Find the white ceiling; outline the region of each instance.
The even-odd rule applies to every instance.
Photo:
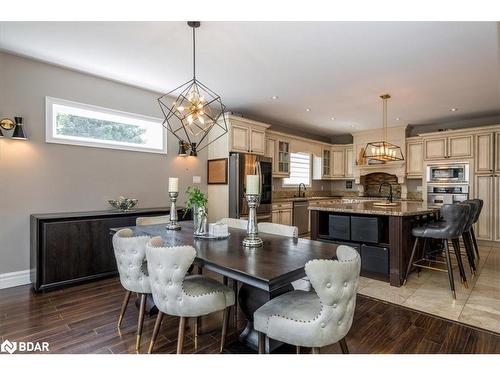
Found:
[[[381,126],[381,102],[378,95],[388,91],[392,96],[389,105],[389,126],[429,123],[500,112],[499,24],[491,22],[204,22],[197,34],[197,77],[220,95],[228,109],[255,119],[288,126],[322,135],[332,135]],[[161,92],[167,92],[191,78],[192,71],[190,30],[184,22],[43,22],[0,22],[0,49]],[[456,106],[457,112],[448,111]]]

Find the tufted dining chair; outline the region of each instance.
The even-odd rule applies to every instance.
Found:
[[[164,215],[162,216],[142,217],[137,217],[136,220],[136,224],[137,226],[150,225],[162,224],[166,224],[170,222],[170,216],[168,215]]]
[[[244,229],[246,230],[248,221],[247,220],[232,218],[224,218],[220,220],[219,219],[219,223],[228,225],[229,228]]]
[[[264,222],[260,222],[258,225],[258,231],[262,233],[266,233],[271,234],[293,238],[298,238],[298,228],[295,226],[291,226],[275,223]],[[300,290],[311,291],[311,284],[308,278],[304,276],[304,278],[294,281],[291,283],[295,290]]]
[[[131,229],[126,228],[118,231],[114,234],[112,240],[120,281],[126,292],[122,305],[118,321],[118,328],[120,328],[132,291],[140,295],[140,305],[136,336],[136,351],[140,350],[141,339],[147,294],[151,293],[150,279],[147,272],[145,250],[149,237],[145,236],[134,237]]]
[[[154,237],[146,244],[146,254],[151,281],[152,292],[154,301],[159,310],[148,352],[152,352],[161,324],[164,314],[180,317],[178,334],[177,353],[182,353],[184,339],[186,318],[195,318],[196,323],[198,317],[219,311],[224,311],[220,352],[224,348],[227,331],[227,327],[229,316],[229,308],[235,304],[235,296],[233,290],[217,281],[201,275],[186,275],[196,256],[196,250],[191,246],[165,247],[162,237]],[[197,340],[197,326],[195,322],[195,343]]]
[[[349,353],[345,338],[352,324],[361,263],[359,254],[351,247],[342,245],[337,248],[337,260],[311,260],[305,266],[305,270],[315,290],[309,292],[298,290],[289,292],[272,299],[255,311],[254,316],[254,327],[259,333],[259,353],[264,353],[265,337],[273,339],[296,346],[299,352],[300,347],[310,347],[314,353],[319,353],[319,348],[339,342],[343,353]]]

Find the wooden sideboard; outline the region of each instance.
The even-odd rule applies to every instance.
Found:
[[[142,216],[155,216],[169,214],[170,209],[165,207],[136,209],[126,212],[120,212],[115,210],[42,214],[34,214],[30,216],[30,230],[31,234],[30,247],[30,278],[35,291],[41,291],[68,286],[83,282],[116,275],[117,271],[113,249],[109,233],[109,228],[118,227],[133,226],[137,217]],[[183,214],[179,208],[179,219],[183,220]],[[184,219],[191,219],[188,214]]]

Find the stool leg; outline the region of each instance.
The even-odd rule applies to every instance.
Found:
[[[313,353],[311,354],[320,354],[320,348],[318,347],[313,347],[311,352]]]
[[[296,354],[300,354],[301,352],[300,346],[296,346]]]
[[[469,263],[471,270],[471,272],[475,277],[476,273],[476,262],[474,256],[474,251],[472,248],[472,244],[470,240],[469,233],[463,232],[462,237],[464,244]]]
[[[467,287],[468,289],[468,285],[462,260],[460,253],[460,247],[459,240],[457,239],[452,239],[452,243],[457,261],[458,266],[461,278],[462,281],[466,289]]]
[[[117,325],[119,329],[120,328],[129,300],[132,292],[130,291],[126,291],[126,292],[122,305],[118,321]]]
[[[198,331],[200,319],[200,317],[196,317],[195,319],[194,326],[194,334],[193,332],[194,340],[194,347],[196,351],[198,347]]]
[[[443,240],[444,244],[446,261],[450,286],[452,293],[453,299],[456,299],[456,295],[454,282],[452,266],[451,261],[450,253],[447,240]]]
[[[409,275],[412,265],[413,261],[418,245],[419,237],[416,237],[415,240],[410,258],[407,268],[404,281],[403,280],[403,285],[406,285],[407,279]]]
[[[182,350],[184,345],[185,325],[187,317],[180,317],[179,324],[178,334],[177,349],[177,354],[182,354]]]
[[[227,334],[227,330],[229,319],[229,315],[230,307],[226,307],[224,310],[223,315],[223,322],[221,340],[220,350],[221,354],[224,348]]]
[[[261,332],[258,332],[258,353],[260,354],[264,354],[265,352],[265,334]]]
[[[473,227],[471,227],[470,232],[471,237],[474,245],[474,248],[476,252],[477,259],[480,259],[479,251],[477,242],[475,234]]]

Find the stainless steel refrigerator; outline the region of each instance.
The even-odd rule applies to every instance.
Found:
[[[260,175],[260,204],[257,210],[257,220],[261,222],[271,221],[272,199],[272,159],[267,157],[253,154],[239,153],[231,153],[229,159],[229,216],[233,218],[239,218],[246,219],[248,216],[248,206],[244,194],[246,190],[246,176],[255,174]]]

